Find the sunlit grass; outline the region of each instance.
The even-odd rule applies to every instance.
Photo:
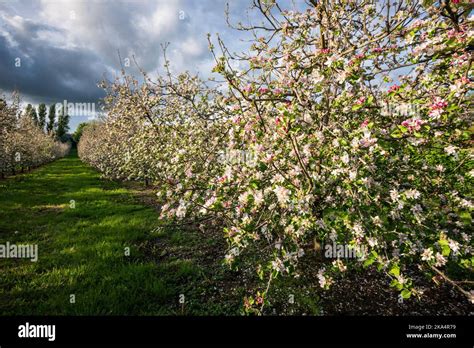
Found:
[[[129,191],[115,183],[102,180],[97,173],[80,162],[75,153],[67,157],[29,173],[4,180],[0,188],[0,243],[38,244],[39,259],[36,263],[26,259],[0,259],[0,313],[17,315],[24,314],[170,314],[178,296],[177,289],[171,288],[166,277],[160,277],[160,268],[155,263],[143,261],[134,244],[139,240],[145,238],[157,223],[157,215],[154,209],[137,204],[129,195]],[[194,265],[190,264],[183,268],[183,272],[191,272]],[[131,256],[125,256],[125,247],[130,248]],[[71,295],[75,295],[75,303],[70,303]]]

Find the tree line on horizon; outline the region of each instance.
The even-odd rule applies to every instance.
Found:
[[[45,103],[40,103],[37,108],[30,104],[27,105],[22,114],[29,117],[33,120],[34,124],[38,126],[43,132],[47,134],[54,135],[56,138],[64,141],[66,135],[69,130],[69,123],[70,117],[68,114],[68,109],[64,110],[62,109],[56,110],[56,104],[52,104],[48,109]]]

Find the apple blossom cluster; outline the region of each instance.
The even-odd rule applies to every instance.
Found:
[[[262,23],[251,26],[238,25],[237,30],[250,31],[254,39],[248,51],[236,56],[231,54],[219,36],[216,49],[210,37],[210,48],[216,60],[214,71],[227,80],[227,91],[221,93],[185,73],[174,80],[170,77],[159,77],[157,82],[146,81],[141,85],[127,77],[113,85],[106,100],[110,106],[109,115],[105,122],[84,133],[79,149],[82,158],[109,176],[127,179],[145,179],[157,186],[163,203],[161,216],[166,219],[208,218],[221,228],[228,242],[226,262],[235,266],[244,255],[252,254],[260,277],[270,283],[277,275],[298,273],[298,260],[312,252],[316,243],[334,242],[369,251],[364,258],[343,259],[318,265],[317,282],[327,289],[350,267],[374,267],[391,278],[393,286],[406,298],[419,293],[408,274],[413,264],[428,272],[440,272],[449,280],[448,265],[455,265],[470,273],[473,269],[471,221],[473,176],[471,142],[472,100],[473,21],[461,3],[402,1],[396,3],[364,0],[309,1],[306,9],[284,10],[274,1],[261,2],[256,0],[253,8],[261,13]],[[394,105],[414,105],[418,115],[409,118],[399,113],[387,113]],[[267,290],[257,295],[264,300],[247,299],[245,303],[264,307]],[[249,153],[251,160],[228,160]]]
[[[110,85],[103,85],[109,91],[105,103],[109,116],[103,121],[94,123],[86,127],[78,147],[78,152],[81,159],[95,167],[108,177],[116,179],[141,181],[157,187],[158,195],[164,202],[161,208],[161,215],[165,218],[181,218],[191,211],[206,211],[216,198],[213,190],[214,182],[225,180],[223,159],[236,158],[236,154],[225,153],[224,141],[227,136],[229,126],[228,111],[221,101],[222,95],[215,89],[208,88],[199,78],[186,73],[174,78],[169,74],[153,82],[146,77],[145,83],[140,87],[137,81],[126,76]]]

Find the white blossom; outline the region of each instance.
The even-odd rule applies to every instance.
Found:
[[[438,252],[437,251],[435,258],[436,261],[435,264],[436,267],[440,267],[445,265],[447,261],[443,255]]]
[[[445,146],[444,151],[449,155],[457,154],[456,153],[456,149],[458,148],[454,147],[456,146],[450,145],[446,147]]]
[[[287,204],[289,200],[290,192],[289,190],[281,186],[276,186],[274,190],[275,195],[276,194],[278,201],[280,204],[281,205],[285,205]]]
[[[430,261],[434,259],[433,254],[433,250],[431,248],[426,248],[422,254],[422,260],[425,261]]]

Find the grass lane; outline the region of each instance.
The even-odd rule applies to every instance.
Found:
[[[73,151],[69,156],[28,173],[0,181],[0,245],[8,242],[18,244],[38,244],[38,262],[25,259],[0,259],[0,314],[20,315],[25,314],[77,315],[114,314],[173,314],[173,301],[178,295],[168,280],[166,270],[154,262],[142,260],[136,248],[137,243],[146,238],[158,221],[156,211],[149,207],[138,204],[126,189],[113,182],[101,180],[98,173],[81,162]],[[130,257],[125,256],[125,247],[130,247]],[[71,295],[75,295],[75,303],[71,303]]]

